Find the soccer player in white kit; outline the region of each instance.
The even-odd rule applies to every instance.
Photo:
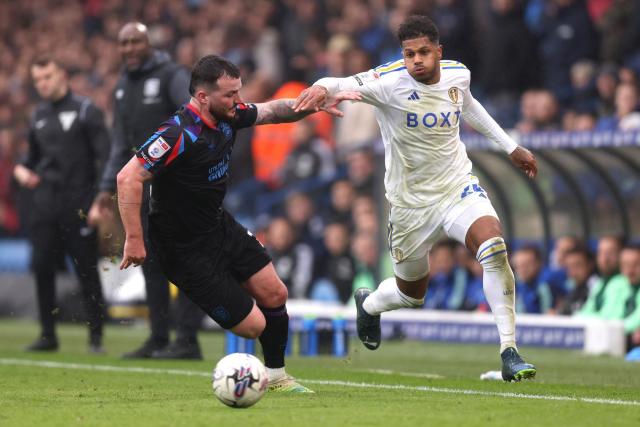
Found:
[[[374,292],[363,288],[355,292],[358,336],[367,348],[374,350],[380,345],[380,314],[393,309],[422,306],[427,289],[429,268],[428,253],[442,231],[462,243],[474,254],[483,267],[483,288],[493,313],[500,337],[503,380],[508,381],[534,377],[537,370],[518,355],[515,339],[515,285],[498,217],[487,195],[471,172],[472,166],[459,136],[460,118],[503,148],[513,163],[533,179],[537,172],[537,163],[531,152],[515,143],[470,94],[470,71],[460,62],[443,60],[437,27],[426,16],[411,16],[399,27],[398,34],[403,54],[402,59],[347,78],[323,78],[301,93],[293,107],[297,111],[314,109],[330,95],[342,90],[357,91],[361,94],[361,101],[374,105],[385,148],[385,190],[390,205],[389,232],[389,247],[394,266],[395,278],[384,280]]]

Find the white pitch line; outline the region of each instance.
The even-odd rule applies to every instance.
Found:
[[[469,395],[544,400],[604,404],[609,405],[640,406],[640,401],[596,398],[554,395],[542,395],[507,392],[496,392],[477,390],[422,386],[412,386],[397,384],[380,384],[332,380],[320,380],[300,379],[301,382],[322,385],[333,385],[346,387],[393,390],[401,390],[420,391],[434,393]],[[0,358],[0,365],[17,366],[28,366],[48,368],[85,370],[116,372],[127,372],[153,374],[163,374],[193,376],[211,377],[211,373],[200,371],[119,366],[66,363],[61,362],[18,359]]]
[[[152,374],[165,374],[189,376],[197,376],[212,377],[211,373],[199,371],[194,371],[174,369],[166,369],[135,367],[126,366],[126,367],[107,365],[94,365],[56,362],[52,361],[43,361],[19,359],[0,359],[0,365],[12,365],[31,366],[47,368],[86,370],[104,371],[113,372],[128,372]]]
[[[444,379],[445,377],[439,374],[423,373],[408,372],[396,371],[384,369],[365,369],[367,370],[356,371],[359,372],[372,373],[376,374],[389,375],[400,376],[421,378],[432,379]]]

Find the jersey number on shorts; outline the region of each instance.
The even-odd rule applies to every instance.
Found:
[[[465,187],[461,195],[461,199],[463,199],[469,195],[473,193],[478,193],[479,197],[487,198],[485,193],[486,193],[484,189],[477,184],[473,184]]]

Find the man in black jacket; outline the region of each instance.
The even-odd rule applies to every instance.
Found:
[[[100,184],[100,191],[89,213],[89,222],[96,224],[110,215],[110,201],[116,191],[116,174],[130,158],[134,149],[141,144],[155,131],[157,124],[172,114],[189,99],[188,89],[190,76],[187,70],[172,61],[167,53],[153,49],[150,44],[146,26],[136,21],[123,26],[118,37],[119,48],[124,64],[123,72],[114,92],[114,114],[113,137],[111,153]],[[175,342],[169,345],[169,295],[168,282],[155,259],[152,255],[143,266],[151,326],[151,337],[139,348],[122,356],[126,358],[171,358],[202,359],[196,332],[202,319],[202,311],[181,293],[178,298],[177,313],[177,337]],[[145,238],[147,234],[147,222],[149,186],[146,186],[142,214]]]
[[[59,310],[55,303],[55,272],[62,255],[67,253],[72,258],[75,272],[80,282],[89,328],[89,351],[96,353],[102,353],[103,303],[102,290],[97,268],[97,242],[95,229],[87,225],[85,215],[95,194],[97,180],[100,175],[98,169],[106,161],[109,139],[102,112],[89,99],[73,94],[69,89],[66,71],[53,58],[43,57],[33,64],[31,71],[36,89],[42,100],[36,107],[32,117],[28,135],[29,148],[27,160],[14,167],[14,176],[22,186],[33,191],[29,222],[33,251],[32,267],[35,274],[41,332],[41,336],[25,350],[30,351],[55,351],[59,347],[55,331],[55,317]]]

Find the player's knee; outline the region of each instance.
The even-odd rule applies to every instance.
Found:
[[[429,273],[429,265],[428,258],[424,259],[412,260],[405,260],[393,266],[395,276],[407,282],[416,282],[425,279]]]
[[[509,267],[506,243],[502,237],[494,237],[483,242],[480,246],[476,255],[477,260],[482,266],[485,271],[499,271]]]
[[[285,285],[280,281],[278,281],[278,284],[268,289],[262,297],[259,305],[263,307],[273,308],[282,306],[286,303],[288,296],[288,291]]]

